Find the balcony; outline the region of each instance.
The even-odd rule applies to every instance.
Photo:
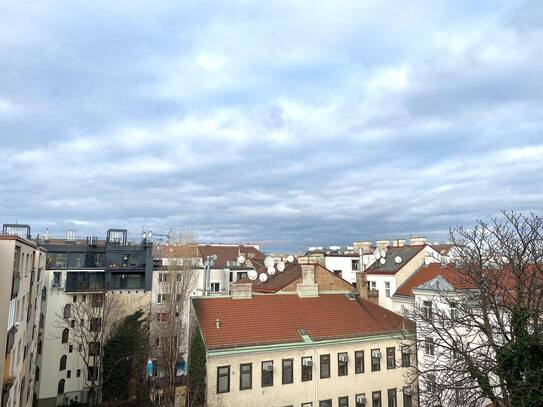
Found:
[[[105,277],[103,272],[68,272],[66,280],[66,292],[74,292],[103,291],[105,287]]]

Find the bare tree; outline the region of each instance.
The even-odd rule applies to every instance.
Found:
[[[97,292],[74,295],[74,302],[65,304],[56,314],[56,327],[60,328],[60,340],[66,348],[72,347],[74,351],[78,354],[86,369],[85,373],[87,386],[88,405],[98,405],[102,378],[108,372],[102,372],[102,347],[116,320],[123,315],[124,303],[120,296],[113,293],[102,290]]]
[[[427,295],[417,296],[417,303],[408,317],[417,322],[417,343],[419,354],[417,372],[419,379],[421,404],[430,406],[445,405],[480,406],[489,401],[496,406],[543,406],[543,301],[543,218],[533,214],[526,216],[513,212],[502,212],[503,216],[493,219],[489,222],[477,221],[473,228],[456,227],[451,229],[450,238],[455,250],[454,262],[443,267],[442,279],[436,278],[428,288]]]
[[[160,297],[160,302],[152,303],[151,316],[151,357],[156,361],[158,376],[155,380],[155,391],[160,392],[160,401],[156,404],[166,406],[174,406],[176,396],[176,388],[181,379],[178,370],[179,364],[186,360],[188,352],[190,296],[196,288],[198,277],[197,271],[193,267],[193,260],[196,256],[196,248],[191,232],[186,232],[181,235],[181,243],[175,246],[165,247],[166,252],[162,254],[164,264],[158,272],[158,286],[156,291]]]

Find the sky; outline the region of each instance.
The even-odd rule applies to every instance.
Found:
[[[158,235],[190,229],[200,242],[258,242],[267,250],[302,250],[313,245],[350,244],[356,240],[404,238],[414,234],[445,242],[449,227],[495,216],[502,209],[541,213],[543,199],[543,1],[248,1],[56,1],[0,2],[0,223],[31,223],[33,235],[46,231],[61,236],[71,228],[78,236],[103,235],[109,227],[124,227],[135,237],[145,228]]]

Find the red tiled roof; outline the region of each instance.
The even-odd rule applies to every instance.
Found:
[[[445,266],[440,263],[431,263],[423,267],[422,267],[416,272],[397,289],[394,295],[399,295],[413,297],[414,295],[412,290],[417,287],[439,276],[441,276],[447,280],[452,286],[458,289],[473,288],[473,284],[469,284],[468,278],[455,270],[453,265]]]
[[[415,329],[412,322],[371,302],[357,298],[353,300],[342,294],[324,294],[314,298],[301,298],[293,294],[278,294],[276,295],[256,295],[251,299],[233,299],[229,297],[220,297],[194,298],[193,302],[200,329],[208,349],[228,348],[282,343],[303,342],[298,329],[305,329],[313,341],[340,338],[359,337],[398,332],[405,328],[411,330]],[[220,319],[220,329],[216,328],[216,319]]]

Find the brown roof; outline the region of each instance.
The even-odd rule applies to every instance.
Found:
[[[416,272],[397,289],[394,295],[398,295],[410,297],[414,297],[413,289],[439,276],[445,278],[451,285],[457,289],[472,288],[474,284],[469,284],[467,277],[455,270],[453,265],[444,266],[440,263],[431,263],[422,267]]]
[[[250,262],[254,259],[263,260],[265,256],[257,249],[253,246],[245,245],[202,245],[198,244],[184,245],[166,244],[155,248],[155,257],[167,257],[171,254],[172,257],[204,258],[208,256],[216,255],[217,259],[214,263],[215,267],[220,268],[224,268],[229,266],[230,262],[235,262],[240,254],[244,255]]]
[[[393,275],[395,274],[423,249],[428,245],[425,244],[423,245],[409,246],[393,247],[389,247],[386,252],[385,260],[385,264],[381,264],[379,260],[375,261],[367,270],[367,274],[389,274]],[[401,263],[396,263],[395,258],[398,256],[402,258]]]
[[[193,302],[200,329],[208,349],[215,349],[284,343],[303,342],[299,329],[305,329],[313,341],[341,338],[348,338],[400,332],[403,328],[413,330],[414,326],[412,322],[369,301],[357,298],[352,300],[344,294],[325,294],[312,298],[302,298],[292,294],[279,294],[275,295],[256,295],[249,299],[233,299],[229,297],[195,297]],[[220,319],[220,329],[216,327],[216,319]]]
[[[440,254],[445,256],[448,255],[453,247],[453,245],[451,244],[431,244],[430,246]]]

